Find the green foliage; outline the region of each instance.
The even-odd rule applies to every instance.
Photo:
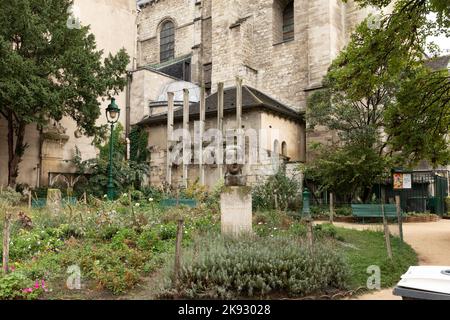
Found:
[[[255,187],[252,192],[253,206],[256,209],[270,210],[271,209],[279,209],[284,210],[291,209],[296,210],[299,206],[298,202],[299,198],[300,186],[299,182],[293,178],[288,177],[282,167],[276,174],[268,178],[266,182]],[[275,207],[277,202],[278,208]]]
[[[417,256],[413,249],[406,243],[402,242],[398,237],[392,237],[391,242],[393,254],[393,261],[391,261],[387,255],[383,232],[366,231],[358,231],[342,228],[337,228],[337,236],[345,239],[345,243],[352,244],[349,246],[340,246],[336,248],[343,253],[344,257],[350,268],[351,272],[351,283],[352,287],[366,287],[366,283],[368,275],[367,270],[368,266],[376,265],[381,268],[381,287],[392,287],[398,282],[402,274],[406,272],[409,267],[418,263]]]
[[[175,222],[169,222],[171,223],[161,225],[159,231],[159,236],[161,240],[166,240],[175,239],[177,234],[177,224],[173,223]]]
[[[42,292],[39,290],[37,290],[32,293],[28,294],[22,291],[25,289],[33,286],[34,282],[28,278],[23,274],[19,272],[13,272],[6,275],[0,275],[0,300],[6,300],[29,299],[36,299]]]
[[[20,202],[22,200],[23,196],[22,194],[17,192],[11,188],[6,188],[0,192],[0,211],[3,211],[14,206],[17,206]]]
[[[113,132],[113,159],[112,163],[113,171],[113,183],[117,192],[121,193],[128,192],[130,188],[133,188],[139,185],[143,178],[148,172],[149,168],[148,164],[144,162],[140,163],[133,161],[125,161],[126,143],[123,137],[123,127],[118,123]],[[85,189],[87,192],[101,198],[105,194],[106,194],[109,170],[109,140],[102,145],[98,145],[100,153],[98,158],[83,161],[80,153],[77,148],[73,161],[80,173],[87,173],[91,175]]]
[[[125,228],[120,230],[113,236],[111,240],[111,244],[112,248],[118,249],[123,248],[127,246],[134,245],[137,239],[137,235],[135,231],[134,230]]]
[[[178,290],[171,286],[162,295],[166,297],[170,296],[190,298],[215,298],[226,299],[247,297],[252,298],[267,297],[273,294],[286,294],[290,296],[303,296],[320,292],[328,292],[346,288],[348,279],[347,266],[342,260],[331,248],[324,244],[318,246],[313,256],[306,246],[294,238],[288,237],[226,239],[219,237],[208,237],[196,246],[200,251],[190,251],[185,254],[186,258],[181,270]]]
[[[400,164],[404,163],[413,164],[421,159],[426,159],[435,164],[447,164],[449,156],[449,149],[446,143],[450,119],[448,115],[450,87],[448,70],[433,70],[428,67],[426,51],[434,55],[439,51],[432,45],[427,45],[427,40],[430,36],[449,35],[448,0],[357,0],[360,4],[386,7],[392,5],[392,12],[381,17],[379,28],[370,27],[368,20],[361,22],[346,49],[342,51],[332,64],[324,82],[326,88],[324,92],[316,94],[310,101],[317,109],[311,109],[309,120],[313,125],[324,123],[327,127],[336,129],[341,139],[348,143],[347,139],[364,141],[364,137],[373,137],[370,143],[379,154],[385,154],[389,145],[389,154]],[[436,20],[427,19],[434,14],[438,15]]]
[[[29,124],[44,126],[53,121],[58,121],[66,116],[72,118],[82,132],[90,136],[96,135],[101,136],[105,128],[97,126],[96,122],[101,113],[99,97],[104,99],[122,90],[126,82],[124,76],[130,58],[125,50],[121,50],[114,56],[110,54],[103,60],[103,52],[97,49],[94,35],[90,33],[89,27],[69,29],[67,25],[72,0],[26,0],[18,2],[13,0],[3,0],[0,9],[0,116],[6,118],[9,127],[13,128],[16,145],[9,145],[9,149],[13,154],[13,165],[9,174],[13,179],[10,183],[14,186],[18,171],[18,165],[28,145],[24,142],[25,126]]]
[[[317,237],[336,238],[337,234],[337,230],[335,226],[333,224],[329,223],[325,223],[323,224],[316,224],[314,227],[314,233]]]
[[[140,273],[144,264],[149,258],[149,253],[138,251],[137,249],[126,246],[117,246],[101,243],[86,243],[82,244],[75,244],[60,254],[60,263],[66,267],[74,264],[81,266],[82,275],[92,279],[96,282],[98,288],[105,288],[116,294],[120,294],[133,287],[140,279]]]
[[[35,255],[47,251],[59,251],[64,245],[63,238],[64,240],[64,226],[57,228],[50,228],[43,230],[39,230],[37,229],[29,231],[21,229],[19,232],[11,237],[10,250],[10,259],[14,261],[15,260],[30,258]],[[0,253],[3,251],[0,247]]]
[[[364,147],[357,144],[350,143],[342,147],[338,146],[320,146],[315,149],[319,152],[317,158],[306,167],[305,175],[310,179],[315,181],[320,186],[320,190],[327,190],[331,191],[336,195],[346,197],[349,201],[356,196],[360,196],[364,199],[368,198],[373,185],[389,174],[390,161],[382,156],[370,147]]]
[[[148,148],[148,133],[142,127],[136,126],[132,128],[129,136],[130,142],[130,160],[138,163],[142,163],[147,162],[150,155]]]
[[[425,60],[426,42],[428,36],[440,33],[448,33],[448,6],[444,7],[442,0],[403,0],[397,1],[381,0],[359,0],[358,3],[379,5],[383,7],[393,3],[392,14],[381,16],[379,29],[369,22],[370,17],[361,23],[351,37],[351,41],[332,63],[324,80],[324,89],[315,92],[308,101],[307,117],[312,129],[319,124],[337,133],[340,142],[332,141],[331,146],[323,146],[317,150],[317,160],[311,163],[310,173],[322,187],[338,193],[346,193],[367,199],[369,186],[384,176],[383,167],[412,165],[420,159],[427,159],[435,163],[447,164],[450,154],[446,138],[448,134],[449,122],[450,81],[447,70],[430,70]],[[436,22],[428,21],[427,16],[434,11],[439,17]]]

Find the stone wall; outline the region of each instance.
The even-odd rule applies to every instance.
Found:
[[[33,187],[40,185],[47,185],[50,173],[68,173],[76,171],[71,163],[76,147],[80,150],[83,159],[88,159],[96,156],[97,150],[92,144],[92,138],[78,135],[76,123],[68,118],[63,118],[59,124],[66,129],[63,139],[55,140],[47,139],[41,144],[41,135],[34,125],[30,125],[27,129],[25,141],[29,146],[26,150],[19,171],[18,183],[27,184]],[[136,55],[136,39],[137,35],[136,24],[136,0],[75,0],[75,4],[79,9],[80,17],[82,25],[90,25],[90,30],[95,36],[98,50],[103,50],[105,58],[109,53],[115,53],[122,48],[126,49],[130,57],[129,69],[133,69]],[[7,185],[7,130],[5,121],[0,118],[0,185]],[[117,103],[122,110],[120,121],[125,126],[125,108],[126,104],[125,91],[116,96]],[[105,110],[110,101],[103,101],[101,105],[101,115],[96,123],[101,124],[106,124]]]
[[[352,30],[372,9],[359,10],[353,2],[344,3],[340,0],[294,0],[294,17],[295,23],[294,40],[282,43],[282,12],[289,0],[260,0],[256,1],[244,0],[216,1],[207,0],[195,1],[163,0],[143,9],[140,19],[140,37],[142,41],[142,64],[158,62],[157,24],[168,17],[176,21],[179,26],[194,23],[200,18],[203,22],[201,28],[188,28],[183,31],[177,29],[177,33],[185,35],[176,37],[176,56],[190,53],[199,57],[193,58],[193,69],[198,71],[198,76],[193,78],[194,82],[211,82],[212,92],[216,91],[218,82],[224,82],[226,87],[233,86],[237,75],[244,79],[244,83],[260,90],[297,110],[304,110],[306,106],[307,90],[320,87],[323,78],[331,62],[345,45]],[[184,36],[190,39],[200,39],[202,47],[197,51],[197,40],[189,46]]]
[[[272,162],[269,157],[273,150],[274,140],[279,139],[280,146],[283,141],[287,141],[287,155],[294,163],[299,163],[299,160],[304,159],[304,151],[298,147],[299,143],[295,139],[300,139],[304,133],[304,129],[301,124],[295,122],[273,114],[261,111],[249,111],[243,113],[244,130],[253,129],[259,133],[261,129],[265,129],[258,141],[258,146],[265,150],[267,157],[258,159],[258,163],[245,165],[243,171],[248,178],[248,183],[251,185],[261,183],[275,173]],[[166,123],[145,126],[149,136],[149,148],[151,151],[151,166],[149,179],[150,185],[158,186],[162,186],[165,180],[166,174],[166,160],[167,138]],[[208,165],[205,169],[205,182],[207,186],[212,187],[217,184],[218,180],[224,177],[219,177],[219,170],[217,165]],[[182,185],[182,165],[172,167],[172,184],[175,186]],[[199,179],[199,164],[193,164],[188,166],[188,178],[190,184]],[[235,128],[235,114],[224,114],[224,130]],[[205,132],[209,129],[217,128],[217,118],[214,116],[208,116],[205,125]],[[282,139],[274,134],[265,135],[269,130],[280,131],[288,131],[292,134],[286,136]],[[190,119],[190,126],[191,138],[194,139],[194,122],[198,118]],[[248,163],[249,151],[249,139],[246,139],[246,163]],[[174,125],[175,130],[182,127],[181,121],[176,121]]]

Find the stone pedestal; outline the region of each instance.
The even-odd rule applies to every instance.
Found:
[[[52,212],[56,214],[60,212],[61,211],[62,203],[61,205],[62,198],[61,191],[58,189],[48,189],[47,194],[47,208]]]
[[[221,230],[224,235],[238,236],[242,234],[247,234],[252,232],[252,201],[251,190],[249,187],[241,186],[228,186],[225,191],[221,194],[220,204],[221,216]]]

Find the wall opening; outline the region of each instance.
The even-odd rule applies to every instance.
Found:
[[[163,23],[161,27],[160,36],[160,62],[165,62],[170,60],[174,58],[175,54],[175,26],[172,21],[168,20]]]
[[[294,27],[295,23],[294,14],[294,0],[274,0],[273,5],[273,38],[274,44],[291,41],[294,40]]]

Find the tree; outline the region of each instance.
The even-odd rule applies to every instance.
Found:
[[[102,61],[103,52],[96,48],[95,37],[89,33],[89,27],[68,28],[67,24],[72,0],[3,0],[0,9],[0,116],[7,120],[8,134],[8,185],[15,186],[19,170],[19,164],[28,145],[25,140],[25,130],[28,125],[35,124],[42,127],[52,120],[58,121],[65,117],[69,117],[75,120],[81,132],[89,136],[101,137],[106,127],[96,125],[96,121],[100,114],[100,98],[104,99],[118,93],[126,83],[124,75],[129,61],[126,51],[122,49],[114,56],[110,54]]]
[[[310,167],[310,174],[319,179],[322,185],[336,192],[346,183],[351,184],[350,189],[358,189],[365,186],[364,199],[368,194],[370,179],[374,182],[382,177],[385,172],[380,164],[391,165],[414,164],[418,159],[427,158],[435,162],[443,162],[448,155],[448,148],[445,142],[449,123],[445,122],[449,104],[449,88],[448,73],[431,70],[425,63],[426,37],[448,30],[448,7],[441,6],[444,2],[440,0],[431,1],[421,0],[399,0],[395,4],[392,12],[382,17],[379,26],[375,27],[367,19],[360,24],[352,35],[350,43],[332,63],[324,80],[324,88],[314,93],[309,99],[307,117],[311,128],[321,125],[338,133],[339,141],[332,146],[318,148],[318,157]],[[359,0],[360,4],[387,6],[392,1],[384,0]],[[435,22],[427,21],[427,15],[431,12],[438,14]],[[371,173],[362,175],[360,164],[364,164]]]
[[[320,184],[321,188],[331,191],[338,195],[360,197],[364,200],[368,199],[373,184],[378,181],[384,176],[386,168],[391,161],[388,146],[390,138],[384,131],[384,113],[393,103],[392,98],[398,87],[400,73],[394,71],[387,73],[377,65],[377,61],[369,59],[363,59],[361,52],[367,52],[372,50],[373,45],[372,41],[376,42],[378,37],[382,36],[365,21],[358,26],[349,44],[332,63],[323,81],[324,88],[313,93],[308,100],[307,117],[308,125],[312,130],[318,126],[323,126],[338,135],[338,140],[327,146],[316,146],[312,150],[316,152],[316,158],[307,168],[306,175]],[[400,60],[398,68],[402,67]],[[355,72],[361,76],[355,77]]]
[[[433,44],[427,45],[427,40],[430,36],[443,35],[450,36],[450,8],[447,0],[400,0],[396,1],[386,0],[356,0],[363,5],[374,5],[383,8],[393,4],[392,12],[382,17],[379,28],[375,28],[369,37],[365,36],[358,32],[352,38],[352,43],[359,43],[357,50],[353,50],[352,61],[344,60],[340,67],[352,81],[348,81],[341,89],[358,91],[362,93],[377,89],[379,85],[387,86],[395,80],[396,85],[388,96],[391,102],[384,112],[384,129],[389,138],[388,142],[392,151],[401,156],[408,163],[412,165],[423,158],[429,160],[434,164],[447,164],[449,157],[449,150],[446,142],[450,123],[450,78],[447,70],[433,70],[426,64],[430,57],[426,54],[427,48],[431,55],[437,55],[440,49]],[[430,19],[430,15],[435,15],[435,20]]]

